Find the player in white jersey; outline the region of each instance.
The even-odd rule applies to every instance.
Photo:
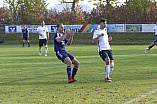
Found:
[[[154,46],[155,46],[155,45],[157,42],[157,23],[156,21],[156,26],[154,28],[156,39],[152,42],[148,48],[147,47],[145,51],[144,51],[146,55],[150,49]]]
[[[112,37],[110,37],[108,38],[107,30],[106,25],[107,20],[103,18],[101,19],[100,20],[100,29],[94,31],[93,39],[93,43],[96,43],[97,41],[98,47],[98,51],[100,56],[103,60],[103,62],[104,60],[106,64],[105,67],[106,74],[105,81],[107,82],[111,82],[111,78],[110,80],[109,75],[110,75],[112,70],[113,70],[114,64],[114,59],[113,57],[111,48],[109,42],[110,41],[112,40]]]
[[[45,23],[43,20],[41,23],[41,26],[37,28],[37,30],[36,34],[40,35],[39,36],[39,54],[41,57],[42,53],[42,47],[44,43],[45,46],[45,56],[47,56],[47,52],[48,48],[47,41],[49,38],[49,34],[48,29],[45,25]]]

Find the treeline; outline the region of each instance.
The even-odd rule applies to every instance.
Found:
[[[47,24],[54,24],[61,23],[61,22],[65,24],[86,24],[88,23],[93,24],[97,24],[99,23],[99,19],[103,17],[107,18],[109,24],[110,23],[115,23],[113,24],[122,23],[128,23],[126,24],[135,23],[143,23],[141,24],[148,23],[153,23],[157,22],[157,6],[155,0],[130,0],[121,5],[113,5],[109,3],[105,4],[101,4],[92,10],[90,11],[83,11],[83,9],[78,4],[75,8],[75,12],[74,10],[73,12],[69,6],[65,6],[63,11],[59,11],[54,8],[55,9],[46,9],[47,5],[45,0],[35,0],[32,4],[32,0],[6,0],[9,5],[8,7],[1,7],[0,10],[0,24],[6,24],[10,25],[14,24],[15,25],[19,24],[20,25],[25,24],[29,25],[38,24],[43,20],[45,20]]]

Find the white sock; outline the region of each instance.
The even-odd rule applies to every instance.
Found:
[[[110,65],[105,65],[106,77],[104,78],[109,78],[110,69]]]
[[[45,48],[45,54],[47,54],[48,47],[46,45]]]
[[[40,54],[42,49],[40,46],[39,49]]]
[[[110,74],[108,75],[111,75],[111,73],[113,70],[113,68],[110,68]]]

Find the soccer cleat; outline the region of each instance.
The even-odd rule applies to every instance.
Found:
[[[145,54],[147,54],[150,49],[148,48],[146,48],[145,52],[144,50]]]
[[[68,83],[76,82],[71,78],[69,78],[68,81]]]
[[[47,56],[47,54],[44,55]]]
[[[39,56],[43,55],[41,54],[43,53],[39,53]]]
[[[77,80],[73,77],[70,78],[75,82],[75,81],[79,81]]]
[[[105,81],[107,82],[111,82],[113,81],[107,78],[105,78]]]

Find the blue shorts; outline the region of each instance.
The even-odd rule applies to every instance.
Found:
[[[56,55],[59,60],[60,60],[64,63],[65,58],[68,57],[72,60],[71,61],[75,58],[70,54],[65,51],[56,51]]]
[[[29,40],[28,36],[23,35],[23,40]]]

